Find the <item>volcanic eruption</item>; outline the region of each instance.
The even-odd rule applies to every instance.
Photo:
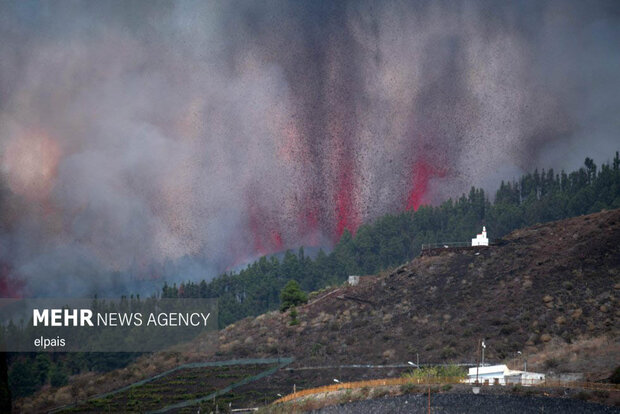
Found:
[[[586,154],[605,161],[617,145],[620,72],[613,69],[620,56],[618,2],[547,1],[509,4],[480,1],[444,2],[299,2],[283,0],[269,3],[237,2],[162,3],[72,2],[36,7],[20,2],[0,3],[0,242],[0,296],[19,290],[31,296],[45,292],[51,285],[66,292],[87,293],[125,284],[127,278],[167,277],[168,281],[207,278],[265,255],[304,245],[331,248],[342,235],[379,216],[435,203],[477,186],[492,189],[500,182],[538,166],[573,169]]]

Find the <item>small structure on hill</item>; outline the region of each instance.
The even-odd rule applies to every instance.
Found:
[[[479,383],[494,385],[514,385],[518,384],[526,386],[541,384],[545,382],[545,374],[527,371],[511,370],[504,364],[500,365],[475,367],[469,368],[468,377],[468,383],[475,383],[477,379]]]
[[[360,284],[363,284],[370,281],[374,276],[372,275],[358,276],[360,275],[350,275],[348,278],[348,284],[352,286],[356,286]]]
[[[474,250],[478,250],[479,247],[488,247],[492,244],[487,235],[486,226],[483,226],[482,233],[478,235],[469,242],[462,241],[460,242],[446,242],[427,244],[422,244],[420,256],[432,256],[440,254],[444,251],[462,252]]]
[[[489,241],[487,237],[486,227],[484,226],[481,234],[477,234],[476,238],[474,238],[473,237],[471,246],[487,246],[489,245]]]

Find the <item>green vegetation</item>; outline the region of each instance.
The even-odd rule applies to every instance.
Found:
[[[320,250],[313,259],[301,247],[297,252],[287,251],[281,259],[274,257],[263,257],[238,272],[226,273],[210,281],[189,282],[179,286],[163,285],[161,297],[219,297],[218,323],[222,327],[248,316],[254,316],[286,305],[282,295],[290,281],[295,280],[299,289],[293,296],[340,284],[351,274],[372,274],[402,264],[419,254],[423,243],[431,243],[469,240],[486,223],[491,239],[497,239],[515,229],[534,224],[620,207],[620,158],[617,152],[611,164],[604,164],[599,169],[589,157],[582,168],[569,174],[550,170],[524,175],[517,181],[501,183],[493,203],[482,189],[472,188],[468,194],[445,202],[438,206],[422,206],[418,210],[386,215],[360,227],[354,236],[346,230],[330,254]],[[67,382],[65,377],[85,371],[103,372],[125,366],[139,354],[132,353],[73,353],[64,355],[7,354],[9,385],[13,397],[27,396],[46,383],[57,387]],[[326,352],[324,344],[313,344],[312,354],[321,355]],[[454,350],[448,346],[441,351],[446,358],[453,354]],[[575,287],[565,283],[564,288],[568,291]],[[548,361],[549,367],[553,366],[556,361]],[[0,388],[0,394],[7,391]]]
[[[49,378],[51,387],[60,387],[68,384],[68,377],[62,368],[55,364],[50,370]]]
[[[478,232],[484,223],[488,228],[490,238],[497,239],[516,229],[530,225],[620,207],[620,158],[617,152],[611,164],[603,164],[599,169],[592,159],[586,158],[584,167],[568,174],[563,171],[558,174],[551,169],[524,175],[517,181],[501,183],[493,203],[482,189],[471,188],[469,194],[445,202],[438,206],[422,206],[418,210],[386,215],[360,227],[354,236],[346,230],[330,254],[320,250],[314,259],[307,256],[302,247],[296,252],[287,251],[282,259],[274,257],[263,257],[238,272],[226,273],[210,281],[190,282],[177,286],[164,285],[162,293],[163,297],[219,297],[219,326],[223,327],[247,316],[254,316],[281,307],[279,292],[292,279],[297,280],[302,290],[309,292],[331,285],[342,284],[350,274],[372,274],[403,263],[418,255],[423,243],[467,241]]]
[[[403,394],[410,394],[415,393],[420,391],[420,387],[412,383],[408,383],[404,384],[399,387],[399,391]]]
[[[283,312],[292,307],[307,303],[308,299],[307,295],[302,291],[297,281],[291,279],[286,285],[282,291],[280,295],[281,301],[280,310]]]
[[[143,384],[104,397],[93,399],[62,411],[64,413],[77,412],[81,413],[92,412],[143,412],[162,408],[177,402],[202,398],[216,391],[248,377],[255,375],[265,370],[266,366],[258,365],[229,365],[218,367],[189,368],[176,371],[165,376]],[[217,398],[221,410],[228,402],[243,397],[232,392]],[[210,402],[205,401],[201,404],[203,408],[210,407]]]
[[[41,373],[36,371],[34,364],[29,364],[23,361],[17,361],[16,363],[12,364],[8,372],[9,380],[9,386],[14,397],[20,397],[28,395],[34,392],[41,384],[38,379]]]
[[[27,354],[18,358],[11,364],[8,371],[9,385],[12,395],[16,397],[26,396],[33,393],[41,386],[49,382],[54,387],[62,386],[67,384],[68,378],[63,365],[62,361],[52,361],[49,353],[43,353],[39,354]]]
[[[8,366],[8,383],[10,391],[13,397],[23,397],[32,394],[42,386],[49,383],[52,387],[60,387],[68,384],[68,376],[86,371],[105,372],[125,366],[139,355],[138,353],[122,353],[24,353],[20,354],[14,353],[7,354]]]
[[[298,318],[297,320],[298,313],[295,307],[292,307],[291,310],[290,314],[291,320],[290,324],[291,326],[298,325],[299,323]]]
[[[436,366],[424,367],[407,372],[403,374],[403,378],[410,378],[408,379],[423,381],[427,379],[451,378],[452,379],[463,379],[467,377],[467,370],[463,367],[456,365],[445,365],[443,366]]]

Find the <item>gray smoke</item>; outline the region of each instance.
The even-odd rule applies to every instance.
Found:
[[[322,2],[272,1],[178,2],[152,1],[60,2],[8,1],[0,3],[0,149],[2,188],[0,203],[0,278],[24,281],[23,293],[41,295],[55,289],[82,294],[125,286],[135,279],[165,278],[172,280],[207,278],[263,254],[301,245],[330,246],[343,231],[380,215],[457,195],[474,185],[494,190],[499,182],[537,168],[574,169],[588,156],[602,163],[618,149],[620,121],[620,4],[616,1],[559,1],[512,2],[480,1],[362,1]]]

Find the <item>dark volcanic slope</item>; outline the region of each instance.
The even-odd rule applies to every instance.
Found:
[[[456,414],[473,412],[490,413],[497,412],[500,406],[502,414],[515,414],[541,412],[552,414],[578,413],[587,414],[617,413],[618,409],[607,406],[571,399],[500,395],[446,394],[437,394],[432,396],[431,405],[433,413]],[[338,413],[343,414],[413,414],[417,413],[422,414],[427,413],[427,400],[424,394],[402,396],[361,401],[343,405],[327,407],[314,412],[324,414]]]
[[[590,360],[585,368],[595,371],[603,368],[610,370],[618,360],[618,318],[620,314],[616,297],[620,288],[620,209],[527,228],[513,232],[496,246],[477,250],[443,252],[436,256],[418,258],[391,273],[368,278],[358,287],[345,286],[324,292],[317,299],[298,309],[300,325],[289,327],[290,315],[276,312],[244,320],[221,331],[219,357],[266,355],[294,355],[298,366],[344,363],[403,363],[419,354],[421,362],[474,361],[478,338],[487,338],[487,358],[491,361],[510,359],[518,349],[529,355],[586,339],[607,337],[606,349],[597,351],[602,359],[599,365]]]
[[[275,312],[243,320],[219,332],[219,347],[215,355],[195,354],[193,359],[229,359],[253,357],[295,356],[292,369],[284,369],[271,376],[239,388],[231,398],[239,406],[253,406],[276,399],[276,395],[291,392],[294,383],[299,389],[328,384],[333,377],[345,381],[398,376],[407,368],[390,366],[378,368],[340,367],[349,364],[403,364],[419,355],[421,362],[474,362],[479,338],[486,337],[488,362],[512,362],[517,349],[527,356],[529,369],[557,372],[566,371],[589,373],[589,380],[604,379],[620,363],[619,320],[620,313],[617,298],[620,294],[620,209],[514,231],[497,246],[477,250],[441,251],[438,255],[421,257],[390,272],[365,278],[359,286],[346,286],[325,290],[307,305],[298,308],[300,325],[290,326],[290,313]],[[174,362],[172,353],[159,353],[133,366],[110,374],[104,382],[95,384],[88,376],[83,379],[85,396],[120,386],[117,378],[126,378],[131,371],[148,370]],[[43,391],[35,401],[25,401],[23,412],[35,412],[24,407],[49,407],[52,400],[61,405],[70,402],[71,390],[67,387],[54,391]],[[203,349],[198,342],[187,347]],[[201,338],[210,344],[212,338]]]

